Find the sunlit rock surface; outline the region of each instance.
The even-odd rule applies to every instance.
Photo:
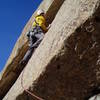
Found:
[[[35,98],[28,94],[24,91],[21,85],[21,78],[24,78],[23,79],[23,85],[33,93],[34,93],[38,96],[46,100],[88,100],[91,96],[95,95],[93,93],[93,91],[97,91],[95,90],[98,89],[100,81],[100,28],[100,0],[65,0],[55,17],[52,23],[52,26],[45,36],[45,37],[40,45],[36,50],[25,68],[24,72],[24,76],[22,77],[22,72],[20,75],[18,79],[6,95],[3,100],[27,100],[27,98],[30,100],[34,100]],[[49,11],[48,15],[51,16]],[[53,8],[50,9],[54,9],[54,6]],[[57,7],[56,5],[55,8]]]

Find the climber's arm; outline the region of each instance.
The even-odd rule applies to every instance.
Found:
[[[39,25],[46,33],[48,30],[45,24],[41,21],[39,24]]]

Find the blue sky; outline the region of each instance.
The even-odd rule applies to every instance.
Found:
[[[14,46],[17,40],[20,35],[22,30],[29,19],[38,6],[42,0],[0,0],[0,71],[2,70],[5,65],[6,62],[11,53]]]

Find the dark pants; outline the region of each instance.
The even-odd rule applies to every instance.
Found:
[[[37,48],[40,43],[43,39],[44,35],[43,30],[42,32],[41,28],[37,27],[34,29],[32,30],[34,31],[30,31],[29,34],[28,39],[29,37],[29,48],[24,57],[22,60],[23,61],[27,63],[30,58],[31,57],[33,52],[34,52],[35,48]]]

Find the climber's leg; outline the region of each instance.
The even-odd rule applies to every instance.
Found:
[[[35,34],[35,36],[37,39],[36,43],[35,41],[35,46],[33,47],[37,48],[39,44],[40,44],[44,37],[44,33],[42,32],[38,32],[40,33]],[[34,45],[34,44],[33,43],[33,45]]]
[[[30,43],[29,47],[30,46],[24,57],[21,62],[21,65],[26,65],[26,64],[29,60],[31,58],[32,54],[33,53],[35,48],[37,48],[41,41],[43,40],[44,34],[43,32],[39,32],[35,34],[33,39],[32,35],[30,38],[30,42],[29,45]]]
[[[23,59],[22,60],[23,65],[25,63],[26,64],[29,60],[31,57],[34,50],[35,49],[30,47],[26,53]]]
[[[44,34],[42,33],[38,33],[40,34],[36,34],[35,36],[37,39],[36,43],[37,44],[33,43],[32,43],[30,47],[26,53],[22,61],[24,62],[28,62],[29,58],[30,59],[35,48],[37,48],[40,43],[42,40],[44,36]],[[33,47],[34,44],[36,45],[34,46]]]

